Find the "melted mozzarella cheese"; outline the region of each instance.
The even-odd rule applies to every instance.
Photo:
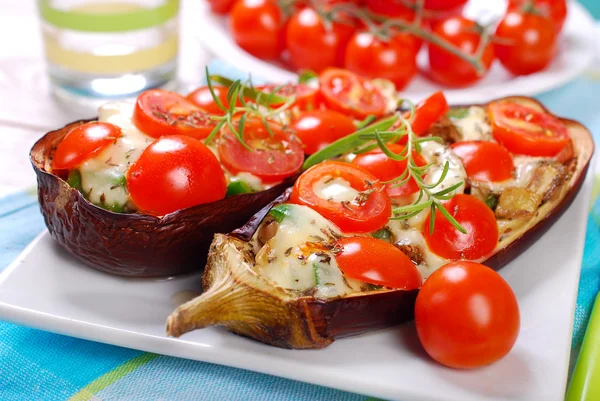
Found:
[[[256,268],[259,274],[281,288],[303,292],[315,289],[314,296],[323,298],[339,296],[352,292],[360,291],[360,282],[344,277],[337,264],[334,255],[324,247],[319,247],[320,239],[327,239],[329,233],[336,235],[341,235],[340,230],[331,222],[309,207],[289,204],[289,210],[285,217],[278,225],[277,233],[261,248],[256,257]]]
[[[452,152],[450,148],[434,141],[430,141],[421,144],[422,150],[421,156],[429,163],[435,163],[428,171],[425,177],[425,183],[429,185],[437,183],[442,176],[445,164],[448,163],[449,169],[444,179],[430,191],[435,192],[440,191],[462,182],[463,184],[455,190],[456,195],[464,192],[467,175],[462,162],[458,156]],[[420,230],[429,212],[429,208],[422,211],[422,212],[408,220],[410,226]],[[429,198],[424,195],[420,203],[428,202]],[[418,193],[414,195],[413,201],[417,201]]]
[[[463,141],[476,140],[484,140],[488,141],[493,139],[492,134],[492,128],[488,122],[486,110],[484,108],[476,106],[472,106],[468,108],[467,115],[461,118],[456,118],[450,117],[453,124],[461,134]]]
[[[509,187],[518,187],[522,188],[527,186],[530,181],[532,176],[540,161],[547,160],[541,157],[533,157],[529,156],[515,155],[513,158],[515,169],[513,178],[501,182],[481,181],[477,181],[473,182],[473,185],[481,188],[485,188],[492,192],[497,194],[502,192]]]
[[[386,100],[386,110],[388,113],[394,111],[398,106],[398,102],[400,99],[396,90],[394,83],[388,80],[384,79],[374,79],[369,82],[377,88]]]
[[[121,128],[121,135],[115,143],[94,157],[88,160],[79,167],[82,179],[82,188],[92,203],[111,206],[116,205],[122,206],[126,205],[129,199],[129,195],[124,183],[124,175],[131,164],[136,161],[148,145],[153,142],[154,138],[148,136],[139,131],[132,122],[132,117],[134,105],[130,103],[118,102],[104,105],[99,108],[99,117],[98,121],[111,123]]]
[[[333,178],[329,176],[324,176],[314,184],[312,189],[315,194],[322,199],[329,200],[336,202],[352,202],[359,194],[359,192],[351,186],[349,182],[339,177]]]

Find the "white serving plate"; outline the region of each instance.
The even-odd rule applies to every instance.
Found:
[[[459,371],[445,368],[430,360],[421,348],[412,324],[339,340],[324,350],[296,351],[275,348],[232,334],[221,328],[199,330],[175,339],[165,337],[165,320],[174,307],[172,297],[181,290],[200,290],[200,275],[161,280],[123,279],[98,272],[83,265],[58,246],[47,232],[41,234],[0,277],[0,319],[57,333],[157,353],[233,366],[391,400],[414,401],[477,401],[488,400],[557,401],[563,399],[567,377],[573,319],[591,190],[591,173],[577,198],[558,222],[524,254],[501,270],[518,297],[521,314],[521,331],[515,347],[507,357],[492,366],[472,371]]]
[[[597,47],[597,37],[593,17],[577,2],[569,2],[568,16],[561,38],[559,54],[549,67],[543,71],[528,76],[516,77],[507,72],[497,61],[484,79],[474,86],[462,89],[449,89],[432,82],[421,76],[417,76],[402,92],[405,97],[417,102],[438,90],[443,89],[448,101],[453,104],[464,104],[483,103],[495,98],[513,95],[533,96],[564,85],[584,72],[592,61]],[[270,63],[256,58],[238,47],[229,34],[226,18],[212,14],[206,1],[202,1],[198,16],[197,33],[203,45],[219,59],[231,64],[241,70],[268,81],[279,82],[296,81],[297,75],[280,64]],[[465,9],[465,15],[484,23],[497,20],[505,10],[506,0],[471,0]],[[427,70],[427,54],[423,51],[419,55],[418,62],[422,70]]]

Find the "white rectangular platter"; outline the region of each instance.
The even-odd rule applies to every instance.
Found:
[[[545,235],[521,256],[500,271],[518,296],[521,313],[521,331],[515,348],[505,359],[487,368],[469,371],[458,371],[445,368],[430,360],[420,347],[412,324],[337,341],[324,350],[296,351],[273,348],[232,334],[221,328],[203,329],[175,339],[165,337],[165,319],[174,307],[172,297],[181,290],[200,290],[199,275],[163,280],[134,280],[114,277],[89,269],[61,249],[47,233],[40,235],[0,277],[0,319],[71,336],[157,353],[233,366],[391,400],[413,401],[473,401],[490,400],[557,401],[563,399],[567,377],[573,319],[591,190],[591,176],[587,177],[581,192],[567,212]]]

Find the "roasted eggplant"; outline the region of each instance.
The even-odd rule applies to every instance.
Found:
[[[88,121],[77,121],[57,130],[48,133],[35,143],[30,153],[30,158],[37,177],[40,208],[49,231],[59,244],[84,263],[101,271],[122,276],[135,277],[164,277],[188,272],[201,270],[204,265],[209,246],[216,232],[228,232],[244,223],[254,214],[278,196],[289,186],[293,179],[264,191],[227,197],[221,200],[184,209],[159,217],[134,213],[115,213],[90,203],[82,194],[53,172],[51,162],[56,147],[69,131]]]
[[[178,307],[167,319],[167,334],[177,337],[191,330],[217,325],[222,326],[237,334],[279,347],[300,349],[323,348],[336,339],[398,324],[412,319],[418,290],[373,289],[324,299],[310,294],[299,295],[274,285],[255,270],[257,255],[252,239],[273,206],[286,200],[287,193],[259,213],[242,228],[227,235],[217,233],[211,245],[207,264],[202,280],[204,294]],[[499,204],[493,192],[478,190],[479,194],[495,201],[487,203],[491,209],[497,208],[497,219],[509,217],[499,225],[500,236],[496,247],[488,257],[477,260],[497,270],[513,260],[548,230],[570,205],[582,186],[594,148],[592,137],[587,129],[575,121],[561,119],[568,129],[572,144],[569,155],[562,162],[565,167],[560,180],[552,180],[546,165],[540,165],[538,180],[534,175],[525,191],[508,191]],[[512,97],[505,100],[550,114],[542,105],[533,99],[522,97]],[[511,211],[511,195],[515,203]]]

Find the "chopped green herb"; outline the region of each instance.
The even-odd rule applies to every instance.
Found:
[[[101,207],[112,212],[117,213],[123,213],[124,211],[124,205],[114,204],[112,205],[102,204]]]
[[[387,228],[383,228],[371,234],[372,237],[388,242],[391,242],[391,233]]]
[[[318,263],[313,263],[313,270],[315,282],[315,286],[317,286],[317,288],[320,284],[319,272],[318,271],[319,267]]]
[[[254,192],[250,185],[243,181],[236,181],[232,182],[228,185],[226,195],[227,197],[241,194],[245,194]]]
[[[123,187],[127,186],[126,185],[126,179],[125,175],[117,171],[111,170],[110,170],[108,174],[110,175],[110,181],[113,185]]]
[[[486,203],[488,207],[494,211],[497,206],[498,202],[498,196],[493,194],[492,194],[488,196],[485,202]]]
[[[469,113],[469,109],[467,108],[462,107],[458,108],[451,108],[446,114],[447,117],[450,118],[460,119],[465,118]]]
[[[369,283],[366,283],[365,290],[368,291],[374,291],[379,290],[385,287],[382,286]]]
[[[318,79],[318,76],[314,71],[310,70],[303,70],[299,75],[298,79],[298,83],[303,84],[305,84]]]
[[[289,217],[290,211],[290,205],[286,204],[282,204],[274,206],[269,213],[277,222],[282,222],[285,217]]]
[[[74,170],[69,171],[69,176],[68,174],[67,182],[69,186],[80,191],[81,193],[82,189],[82,179],[80,171],[78,169],[74,169]]]

